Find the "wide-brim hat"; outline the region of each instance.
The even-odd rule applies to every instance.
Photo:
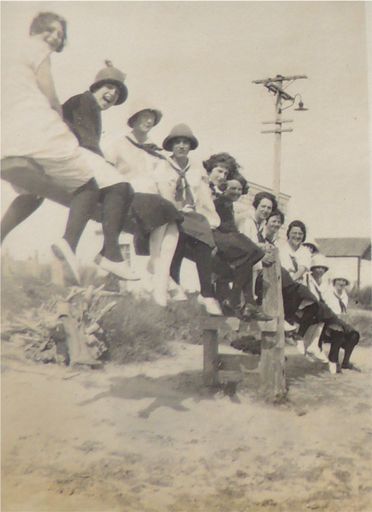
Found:
[[[314,251],[318,252],[320,251],[319,247],[315,241],[313,240],[308,240],[302,243],[303,246],[311,247],[311,246],[316,250]]]
[[[162,145],[164,149],[168,151],[172,151],[173,140],[180,137],[187,138],[190,142],[190,149],[193,150],[197,148],[199,144],[196,138],[189,127],[185,124],[179,124],[174,126],[171,131],[169,135],[165,138]]]
[[[327,264],[326,258],[321,254],[317,254],[312,257],[310,269],[311,270],[318,267],[324,268],[327,272],[329,270],[329,266]]]
[[[139,114],[143,112],[151,112],[155,117],[155,119],[154,126],[158,124],[159,123],[161,119],[163,114],[162,113],[159,109],[154,108],[151,106],[143,105],[141,106],[137,106],[133,109],[133,113],[128,119],[127,123],[132,129],[133,127],[136,119]]]
[[[337,277],[333,277],[332,282],[334,286],[336,280],[341,280],[345,281],[346,285],[346,286],[350,285],[350,281],[346,278],[343,276],[335,276]]]
[[[128,89],[124,83],[126,76],[123,72],[113,66],[112,62],[108,60],[105,61],[106,67],[100,70],[97,74],[94,82],[90,87],[90,91],[93,93],[105,84],[109,83],[116,86],[118,90],[119,95],[115,105],[119,105],[125,102],[128,96]]]

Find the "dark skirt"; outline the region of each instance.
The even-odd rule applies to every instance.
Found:
[[[123,225],[123,230],[134,235],[134,244],[137,255],[149,255],[149,235],[155,229],[165,224],[172,223],[183,223],[183,215],[171,202],[156,194],[140,193],[135,193],[129,210]]]
[[[202,215],[196,212],[183,212],[183,222],[179,225],[180,231],[184,233],[190,237],[200,241],[213,248],[215,247],[215,243],[212,231],[210,226],[206,218]]]
[[[253,265],[259,261],[264,255],[264,251],[260,248],[244,234],[237,232],[222,232],[218,229],[214,231],[214,240],[218,250],[218,255],[224,260],[231,263],[237,260],[244,260],[245,257],[251,261]]]

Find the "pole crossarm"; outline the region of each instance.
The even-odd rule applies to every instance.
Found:
[[[261,123],[264,124],[276,124],[291,123],[294,121],[292,120],[283,120],[279,121],[275,120],[276,121],[265,121]]]
[[[293,129],[291,128],[287,129],[271,130],[262,130],[261,133],[274,133],[279,134],[285,132],[293,132]]]
[[[300,79],[305,79],[309,78],[305,75],[299,75],[287,76],[277,75],[276,77],[272,78],[261,79],[252,81],[252,83],[257,84],[264,84],[270,82],[275,82],[290,81]]]

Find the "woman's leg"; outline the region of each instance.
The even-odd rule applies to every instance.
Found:
[[[5,213],[1,221],[1,243],[10,232],[21,223],[30,216],[33,212],[37,210],[44,200],[44,198],[30,194],[22,194],[15,198]]]
[[[123,226],[123,222],[128,212],[133,196],[133,191],[128,183],[117,183],[117,184],[101,189],[101,194],[103,205],[102,225],[104,240],[104,244],[101,255],[113,262],[122,262],[123,260],[119,244],[119,237]]]
[[[170,274],[173,280],[178,284],[180,284],[180,272],[183,258],[185,257],[186,247],[187,235],[181,232],[179,235],[178,241],[174,255],[171,264],[170,270]]]
[[[201,295],[206,298],[214,297],[214,292],[212,284],[212,252],[211,247],[204,243],[197,240],[189,240],[189,243],[186,252],[186,257],[194,261],[196,264],[200,285]]]
[[[167,293],[170,274],[170,269],[173,257],[177,246],[179,235],[178,227],[176,223],[170,223],[155,229],[150,236],[150,254],[153,261],[154,271],[154,300],[160,305],[165,306],[167,302]]]
[[[358,344],[360,337],[359,333],[356,330],[352,329],[348,332],[345,332],[344,337],[344,341],[342,347],[344,350],[344,356],[342,364],[342,368],[346,369],[350,369],[355,368],[350,362],[350,358],[353,351],[356,345]]]
[[[234,274],[233,287],[231,293],[231,301],[234,306],[238,306],[241,302],[241,296],[243,291],[245,302],[254,305],[255,303],[253,295],[253,271],[251,263],[248,261],[235,269]]]
[[[70,206],[68,219],[63,237],[68,243],[72,251],[76,252],[77,245],[95,207],[98,204],[100,196],[100,191],[94,179],[92,179],[77,190],[75,192]]]

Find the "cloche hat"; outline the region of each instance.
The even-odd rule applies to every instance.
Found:
[[[346,286],[350,285],[350,281],[348,279],[341,275],[335,275],[337,276],[333,277],[332,282],[334,286],[336,280],[341,280],[345,281],[346,285]]]
[[[108,83],[112,84],[118,87],[119,95],[115,105],[119,105],[125,102],[128,96],[128,90],[124,82],[126,75],[118,69],[114,67],[110,60],[105,60],[106,67],[100,70],[96,75],[94,83],[90,87],[90,91],[93,93],[105,84]]]
[[[179,124],[174,126],[171,131],[169,135],[164,139],[163,144],[163,148],[168,151],[172,151],[172,144],[174,139],[180,137],[187,138],[190,142],[190,149],[193,150],[197,148],[199,143],[195,136],[193,134],[190,128],[185,124]]]
[[[328,267],[326,259],[322,254],[318,253],[312,257],[310,269],[311,270],[314,268],[319,267],[324,268],[327,272],[329,269],[329,265]]]
[[[132,113],[128,119],[127,123],[132,129],[135,122],[136,118],[140,113],[148,111],[155,115],[155,119],[154,126],[158,124],[159,123],[161,119],[163,114],[160,110],[155,108],[147,103],[143,102],[139,103],[137,103],[132,105],[131,111]]]

